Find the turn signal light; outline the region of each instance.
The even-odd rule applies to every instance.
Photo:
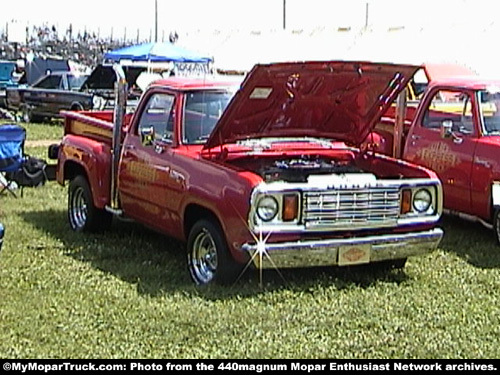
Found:
[[[400,210],[401,214],[405,214],[411,212],[412,208],[412,191],[408,189],[406,189],[402,191],[402,197]]]
[[[287,195],[283,195],[283,203],[282,220],[286,222],[295,220],[298,216],[298,195],[296,194],[291,194]]]

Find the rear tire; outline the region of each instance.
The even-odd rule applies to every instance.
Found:
[[[189,272],[192,279],[197,285],[203,285],[215,283],[225,285],[235,282],[242,272],[243,267],[233,259],[228,249],[225,238],[219,225],[212,220],[202,219],[197,222],[192,228],[188,236],[187,253],[187,260]]]
[[[97,208],[94,204],[91,190],[87,180],[84,176],[80,175],[74,178],[70,183],[68,191],[68,219],[71,229],[77,232],[99,232],[110,228],[112,219],[112,215],[108,212],[102,209]]]
[[[37,123],[42,122],[43,118],[44,117],[38,116],[33,114],[31,109],[26,105],[23,105],[21,109],[21,117],[23,122],[28,123]]]
[[[84,109],[83,105],[80,103],[74,103],[71,107],[71,111],[83,111]]]

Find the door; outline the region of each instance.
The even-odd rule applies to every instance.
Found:
[[[477,140],[480,134],[477,119],[476,99],[473,94],[459,89],[455,90],[435,88],[430,95],[431,99],[423,103],[427,108],[421,111],[410,132],[405,147],[405,159],[432,169],[437,173],[443,185],[444,199],[444,208],[469,213],[471,209],[471,180],[472,168]]]
[[[54,97],[54,93],[64,85],[64,78],[62,74],[52,74],[46,76],[36,83],[32,88],[27,90],[25,94],[25,101],[32,106],[32,112],[34,115],[47,116],[51,116],[58,113],[58,109],[55,108],[56,104]]]
[[[168,227],[171,216],[169,201],[169,184],[171,173],[171,163],[174,151],[173,147],[175,114],[175,95],[162,92],[151,93],[145,105],[140,109],[138,120],[134,122],[133,127],[126,137],[123,146],[122,158],[119,169],[119,189],[122,208],[126,214],[148,224],[153,227],[161,229]]]

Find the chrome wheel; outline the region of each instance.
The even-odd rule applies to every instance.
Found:
[[[69,214],[70,224],[73,230],[77,231],[82,230],[87,222],[88,216],[88,206],[85,195],[84,189],[81,187],[77,187],[72,193],[70,198],[69,207]]]
[[[216,283],[222,285],[226,285],[234,283],[242,273],[243,268],[243,264],[237,263],[229,251],[224,234],[218,221],[212,218],[202,218],[194,224],[189,233],[187,244],[187,263],[189,272],[192,279],[197,285],[203,285]]]
[[[214,279],[217,269],[218,262],[217,259],[217,248],[214,239],[209,231],[205,227],[195,236],[190,253],[189,266],[193,278],[197,284],[206,284]]]
[[[107,229],[110,227],[112,219],[112,215],[103,209],[100,209],[94,206],[92,191],[87,180],[84,176],[80,175],[74,178],[70,183],[68,191],[68,219],[71,229],[78,232],[99,232]]]

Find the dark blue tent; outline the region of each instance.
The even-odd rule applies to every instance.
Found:
[[[27,60],[25,68],[25,73],[21,79],[19,83],[26,83],[30,85],[34,83],[41,77],[48,73],[50,71],[70,71],[69,63],[68,60],[49,58],[36,57],[32,60]]]
[[[192,51],[179,47],[167,42],[162,43],[147,43],[126,47],[108,52],[104,56],[105,60],[114,62],[118,62],[121,60],[142,61],[155,62],[170,62],[193,63],[208,63],[212,61],[213,58],[202,56]]]

